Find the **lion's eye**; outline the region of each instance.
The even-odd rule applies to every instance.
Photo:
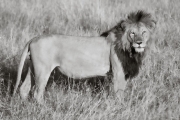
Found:
[[[131,38],[134,38],[135,34],[134,32],[131,32],[130,35]]]

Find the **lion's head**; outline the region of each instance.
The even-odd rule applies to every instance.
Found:
[[[149,47],[149,43],[151,43],[151,33],[153,32],[156,25],[156,22],[152,19],[151,14],[147,13],[143,11],[137,11],[139,12],[134,12],[128,15],[127,19],[125,20],[123,20],[114,27],[108,31],[100,35],[105,37],[107,36],[111,33],[114,33],[115,35],[115,41],[113,41],[115,46],[115,50],[123,66],[123,68],[126,74],[126,78],[131,78],[137,75],[139,71],[139,67],[141,66],[143,56],[145,55],[145,50],[146,52],[147,47]]]
[[[137,11],[139,12],[132,13],[129,15],[127,19],[122,21],[116,26],[116,30],[115,33],[117,38],[117,42],[121,44],[119,44],[120,46],[118,47],[122,47],[125,50],[131,50],[132,48],[136,51],[134,52],[140,53],[144,52],[150,39],[152,33],[154,29],[156,24],[154,20],[151,17],[151,15],[142,11]]]

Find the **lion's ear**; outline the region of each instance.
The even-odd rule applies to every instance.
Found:
[[[151,27],[153,29],[157,28],[156,27],[156,21],[154,20],[152,20]]]
[[[124,31],[127,25],[127,22],[124,20],[123,19],[120,23],[120,26],[123,31]]]
[[[150,25],[149,26],[150,30],[153,31],[154,31],[154,30],[156,27],[156,21],[154,20],[152,20]]]

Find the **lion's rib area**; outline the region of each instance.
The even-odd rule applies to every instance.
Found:
[[[76,78],[82,78],[95,76],[99,75],[100,76],[105,76],[109,69],[110,64],[109,66],[110,43],[107,42],[104,37],[80,37],[68,36],[58,35],[55,35],[44,38],[41,38],[37,40],[32,42],[30,46],[31,56],[34,66],[37,66],[41,64],[46,66],[50,69],[52,69],[57,66],[61,72],[69,77]]]

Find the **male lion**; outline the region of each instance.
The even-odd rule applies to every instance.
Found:
[[[119,90],[124,90],[126,85],[126,79],[132,78],[138,74],[140,65],[141,65],[142,57],[144,56],[147,45],[146,45],[150,40],[151,33],[155,26],[154,20],[152,20],[151,15],[142,11],[138,11],[138,12],[130,14],[126,20],[122,21],[116,26],[110,30],[102,34],[101,37],[79,37],[60,35],[49,35],[45,36],[37,37],[28,42],[25,47],[23,52],[18,70],[17,80],[13,94],[15,94],[21,78],[21,75],[25,60],[27,56],[30,56],[31,62],[28,72],[24,81],[20,88],[20,94],[22,98],[27,98],[29,92],[32,86],[31,84],[35,83],[35,87],[34,96],[37,101],[41,103],[43,100],[43,94],[49,77],[52,70],[57,66],[61,72],[69,77],[74,78],[86,78],[96,76],[106,76],[106,73],[111,70],[113,74],[114,90],[116,92]],[[32,74],[31,71],[34,71],[35,78],[35,82],[33,82],[31,78]]]

